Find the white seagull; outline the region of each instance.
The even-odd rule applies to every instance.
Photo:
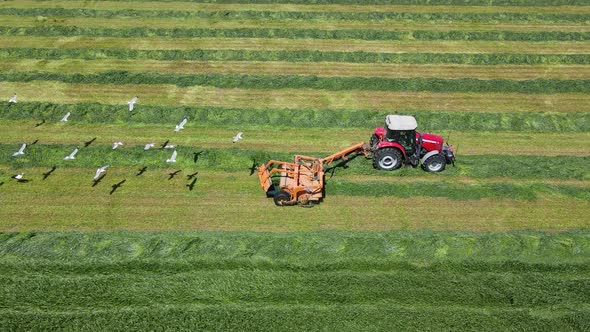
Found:
[[[184,127],[184,126],[187,122],[187,118],[185,117],[180,123],[180,124],[175,126],[175,130],[173,131],[177,132],[185,128]]]
[[[154,144],[156,143],[149,143],[144,146],[144,151],[148,150],[156,145]]]
[[[17,180],[18,180],[22,179],[24,175],[24,173],[19,173],[21,174],[17,174],[10,177]]]
[[[25,143],[23,143],[18,151],[12,154],[13,158],[14,157],[21,155],[24,155],[24,149],[26,148],[27,144]]]
[[[171,163],[172,163],[176,162],[177,152],[176,150],[175,150],[170,158],[166,160],[166,162]]]
[[[132,111],[134,108],[134,104],[137,102],[138,96],[136,96],[131,99],[131,100],[127,102],[129,106],[129,111]]]
[[[102,173],[106,171],[106,170],[109,166],[110,165],[105,165],[105,166],[98,168],[95,175],[93,179],[94,180],[98,179]]]
[[[237,140],[243,139],[242,136],[243,132],[238,132],[236,136],[233,139],[233,143],[235,143],[239,141]]]
[[[176,145],[167,145],[163,148],[167,149],[171,149],[175,148]]]
[[[11,98],[10,98],[8,102],[11,103],[17,103],[17,95],[15,92]]]
[[[78,153],[79,149],[77,148],[71,152],[71,154],[65,157],[64,160],[73,160],[75,159],[75,155]]]
[[[119,142],[114,142],[113,145],[112,150],[113,148],[113,150],[118,148],[120,146],[124,145],[123,142],[117,141]]]
[[[67,112],[61,119],[60,122],[67,122],[69,117],[71,114],[71,112]]]

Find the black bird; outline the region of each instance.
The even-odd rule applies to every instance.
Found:
[[[89,141],[88,141],[84,143],[84,147],[87,147],[93,143],[97,138],[98,137],[94,137],[94,138]]]
[[[53,166],[48,172],[44,173],[43,174],[43,180],[44,180],[48,177],[56,170],[56,166]]]
[[[162,145],[161,148],[165,148],[168,144],[170,141],[171,140],[169,140],[165,141]]]
[[[100,176],[95,180],[93,180],[92,188],[93,187],[94,187],[101,182],[101,181],[105,176],[106,178],[106,174],[104,174]]]
[[[191,180],[191,179],[195,178],[198,173],[199,172],[197,172],[187,175],[187,180]]]
[[[192,191],[194,188],[195,184],[197,180],[197,178],[194,178],[192,182],[191,183],[186,185],[189,189],[189,191]]]
[[[36,140],[29,144],[30,145],[36,145],[34,144],[38,143],[39,139],[36,139]]]
[[[170,173],[169,174],[168,172],[169,176],[168,180],[170,180],[179,173],[182,171],[180,170],[175,171]]]
[[[194,163],[198,163],[197,162],[200,156],[203,152],[204,151],[200,151],[198,152],[193,152],[194,156],[193,161],[194,159]]]
[[[249,168],[250,172],[250,176],[252,176],[256,170],[257,166],[256,165],[256,161],[253,161],[253,163],[251,167]]]
[[[41,119],[43,120],[39,123],[37,123],[36,122],[35,127],[38,127],[44,124],[46,121],[45,119]]]
[[[137,174],[135,175],[138,176],[139,176],[143,174],[147,169],[148,168],[144,166],[143,168],[139,169]]]
[[[110,191],[110,195],[112,195],[118,188],[122,186],[122,184],[126,182],[126,179],[125,179],[121,181],[120,182],[113,185],[112,186],[112,190]]]

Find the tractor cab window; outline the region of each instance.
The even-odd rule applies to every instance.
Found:
[[[416,141],[415,130],[387,130],[386,138],[390,141],[398,143],[403,146],[406,151],[406,153],[410,154],[414,152]]]

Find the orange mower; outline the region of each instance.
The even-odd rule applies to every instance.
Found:
[[[292,205],[311,206],[320,202],[324,195],[324,175],[326,170],[325,166],[329,166],[333,162],[340,159],[347,161],[351,154],[359,155],[361,154],[368,158],[371,154],[370,146],[361,142],[324,158],[319,158],[300,155],[296,155],[293,162],[288,162],[273,160],[267,162],[258,167],[258,173],[260,184],[268,197],[273,197],[274,203],[278,206],[288,206]]]

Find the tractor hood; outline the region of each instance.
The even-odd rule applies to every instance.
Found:
[[[422,137],[422,144],[424,148],[428,151],[436,150],[441,151],[443,146],[444,141],[443,137],[434,134],[428,133],[421,133]]]

